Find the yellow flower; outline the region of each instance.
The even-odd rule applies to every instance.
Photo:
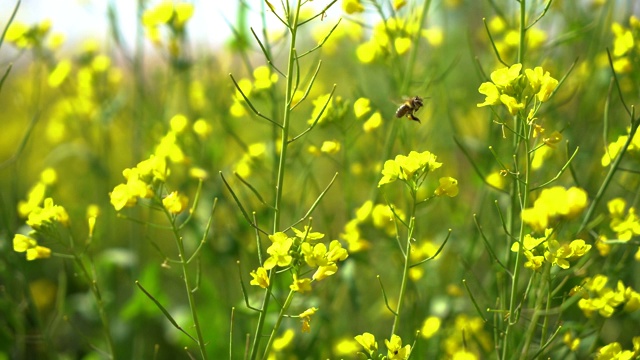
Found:
[[[401,55],[405,54],[411,47],[412,43],[410,38],[406,37],[399,37],[394,40],[394,46],[398,54]]]
[[[40,259],[49,258],[51,255],[51,249],[41,246],[36,246],[36,247],[28,249],[27,248],[26,255],[26,259],[29,261]]]
[[[458,182],[455,178],[449,177],[443,177],[439,179],[440,186],[434,192],[436,196],[446,195],[450,197],[455,197],[458,193],[459,189],[458,188]]]
[[[269,277],[267,271],[264,267],[259,267],[258,269],[250,272],[250,274],[253,278],[250,282],[251,285],[259,286],[263,288],[267,288],[269,286],[270,282]]]
[[[421,330],[421,334],[424,338],[428,339],[432,337],[437,333],[440,328],[441,324],[441,319],[435,316],[431,316],[426,318],[424,322]]]
[[[317,270],[312,277],[315,280],[320,281],[336,273],[338,269],[337,265],[334,263],[329,263],[328,265],[324,266],[319,266]]]
[[[578,348],[580,344],[580,338],[578,337],[574,337],[572,333],[570,332],[566,332],[563,337],[563,341],[568,348],[572,351],[576,351]]]
[[[34,248],[38,245],[36,240],[24,235],[20,234],[15,234],[13,240],[13,248],[15,252],[26,252],[29,248]]]
[[[71,61],[64,59],[66,60],[61,60],[51,72],[48,77],[48,83],[51,88],[58,88],[64,81],[68,76],[71,70],[71,65],[72,67]]]
[[[302,279],[298,279],[298,277],[295,273],[293,276],[293,282],[290,286],[290,289],[297,292],[302,293],[308,292],[312,290],[311,285],[311,279],[307,278]]]
[[[287,347],[292,341],[295,335],[295,332],[291,329],[287,329],[281,336],[273,340],[273,347],[274,351],[279,351]]]
[[[363,334],[355,336],[355,340],[361,345],[362,345],[365,350],[369,356],[370,356],[378,350],[378,345],[373,334],[367,332],[363,333]]]
[[[293,244],[293,239],[286,237],[286,234],[282,233],[277,233],[272,236],[269,236],[273,242],[269,248],[267,249],[267,253],[271,255],[270,257],[266,259],[263,265],[265,269],[270,270],[276,266],[285,267],[291,264],[293,256],[289,255],[289,250]]]
[[[620,57],[625,55],[634,48],[634,39],[632,31],[628,29],[623,28],[619,23],[612,23],[612,31],[615,37],[614,44],[613,55],[616,57]]]
[[[341,147],[340,143],[336,141],[324,141],[320,149],[321,152],[328,154],[335,154],[339,152]]]
[[[40,205],[44,200],[46,193],[47,188],[45,182],[37,182],[30,190],[27,196],[27,201],[20,201],[18,204],[18,213],[22,218],[26,217],[33,211],[40,206]]]
[[[524,109],[525,105],[523,103],[519,103],[514,97],[504,94],[502,94],[499,98],[502,103],[507,107],[510,114],[512,115],[516,115],[519,111]]]
[[[482,103],[477,104],[477,107],[489,106],[498,104],[500,101],[500,92],[496,86],[496,85],[491,82],[485,82],[480,85],[478,92],[486,96],[485,101]]]
[[[185,115],[181,114],[175,114],[170,120],[170,124],[171,130],[175,132],[176,133],[181,133],[185,130],[187,126],[189,121]]]
[[[212,128],[210,124],[206,120],[201,118],[201,119],[196,120],[193,125],[193,131],[197,134],[200,139],[206,139],[211,132],[212,132]]]
[[[65,226],[69,226],[69,217],[65,209],[61,206],[53,204],[53,198],[48,198],[44,200],[43,208],[37,207],[28,216],[27,224],[36,230],[41,227],[50,225],[56,222]]]
[[[375,113],[370,116],[370,118],[363,123],[363,130],[367,133],[368,133],[378,128],[382,125],[382,117],[380,113],[381,112],[376,111]]]
[[[176,191],[173,191],[163,199],[162,198],[162,203],[166,210],[170,213],[175,215],[180,213],[185,210],[188,206],[188,198],[182,194],[180,194]]]
[[[253,74],[255,80],[253,85],[256,90],[267,89],[277,82],[278,78],[277,73],[273,73],[269,67],[264,65],[258,67],[254,69]]]
[[[422,36],[426,38],[427,41],[431,46],[436,47],[441,45],[444,37],[442,28],[437,27],[436,27],[429,29],[425,29],[421,31]]]
[[[388,350],[387,355],[388,360],[403,360],[408,359],[409,355],[411,352],[411,345],[402,346],[402,341],[400,337],[394,334],[393,333],[390,340],[385,340],[385,344]]]
[[[400,174],[400,166],[393,160],[388,160],[384,162],[384,167],[382,173],[383,177],[379,182],[377,186],[379,187],[385,184],[393,182],[399,178]]]
[[[506,67],[498,69],[491,73],[490,77],[492,81],[499,89],[503,90],[511,87],[518,77],[519,77],[522,66],[522,64],[515,64],[508,68]]]
[[[354,106],[354,113],[356,117],[356,118],[360,118],[367,114],[371,109],[370,104],[370,100],[367,98],[362,97],[357,99],[354,103],[353,108]]]
[[[350,14],[359,13],[364,11],[364,7],[360,2],[359,0],[343,0],[342,4],[342,8],[345,13]]]

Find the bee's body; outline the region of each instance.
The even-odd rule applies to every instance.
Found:
[[[405,101],[403,105],[402,105],[397,109],[395,114],[398,119],[405,116],[414,121],[421,122],[414,114],[416,112],[423,106],[423,100],[420,96],[415,96]]]

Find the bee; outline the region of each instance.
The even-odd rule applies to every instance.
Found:
[[[405,116],[410,119],[419,123],[421,123],[420,119],[413,114],[418,111],[424,104],[422,98],[418,96],[414,96],[403,103],[396,111],[395,115],[397,118],[401,118]]]

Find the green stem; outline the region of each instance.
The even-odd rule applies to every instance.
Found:
[[[286,300],[279,312],[278,317],[270,335],[262,358],[263,360],[267,359],[273,342],[276,336],[277,331],[279,328],[286,312],[288,309],[294,297],[295,291],[290,290]]]
[[[182,267],[183,274],[183,278],[185,286],[192,318],[196,332],[198,345],[202,358],[206,360],[208,358],[206,351],[205,344],[198,318],[197,309],[188,274],[188,265],[186,253],[184,247],[183,239],[180,235],[175,223],[175,218],[162,206],[163,211],[170,221],[173,234],[175,238],[179,253],[180,262]]]
[[[73,239],[71,239],[73,258],[88,282],[91,291],[96,301],[96,304],[102,324],[105,338],[107,343],[110,359],[115,359],[115,347],[111,335],[109,320],[105,309],[103,300],[95,277],[90,274],[80,256],[78,255],[73,247]]]
[[[276,177],[276,184],[274,206],[273,233],[277,233],[280,228],[282,205],[282,192],[284,185],[284,180],[288,143],[291,115],[291,105],[293,89],[293,79],[295,75],[296,46],[297,26],[299,20],[300,4],[301,0],[298,0],[289,28],[291,33],[287,70],[285,96],[284,95],[285,102],[281,132],[281,140],[280,155],[278,163],[278,169]],[[262,336],[262,331],[266,317],[270,299],[273,283],[271,280],[270,284],[265,292],[253,343],[250,356],[250,360],[255,360],[257,356]],[[266,349],[265,355],[272,342],[273,332]],[[274,333],[280,324],[279,320],[274,329]],[[270,280],[273,274],[273,270],[270,274]]]
[[[524,178],[519,181],[514,181],[514,185],[511,189],[511,195],[512,201],[509,216],[510,234],[513,234],[513,227],[517,217],[516,210],[519,206],[521,211],[526,205],[528,201],[529,186],[530,180],[530,168],[531,158],[528,141],[529,133],[526,128],[525,122],[519,113],[515,118],[515,123],[514,128],[520,133],[514,136],[514,153],[516,157],[516,165],[518,161],[519,147],[524,146],[523,154],[525,158],[524,167]],[[517,324],[519,316],[516,312],[517,306],[518,286],[521,270],[521,264],[523,256],[523,247],[522,240],[525,234],[525,223],[520,218],[518,241],[520,244],[519,249],[515,256],[515,261],[511,284],[511,289],[509,298],[508,319],[504,333],[502,352],[502,359],[506,359],[510,352],[510,343],[513,331],[513,327]],[[520,37],[517,62],[521,64],[524,60],[524,51],[526,36],[526,0],[520,0],[520,25],[519,33]]]
[[[399,293],[398,300],[391,332],[391,336],[395,334],[399,321],[400,313],[409,277],[410,261],[411,241],[415,228],[416,191],[415,189],[412,193],[413,202],[411,210],[409,225],[406,242],[406,246],[404,254],[404,261],[403,274]]]
[[[285,102],[282,126],[281,135],[281,149],[278,167],[275,202],[275,210],[273,226],[273,233],[277,232],[280,227],[282,200],[282,193],[284,182],[284,178],[288,143],[291,115],[291,106],[293,87],[293,78],[295,74],[296,41],[297,29],[297,24],[299,20],[300,4],[300,0],[298,0],[294,15],[293,21],[290,25],[291,37],[289,52],[287,72],[287,79],[285,93]]]

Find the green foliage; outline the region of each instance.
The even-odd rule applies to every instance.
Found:
[[[20,2],[7,9],[0,39],[0,107],[3,116],[0,148],[0,358],[229,359],[431,359],[638,358],[640,354],[640,280],[635,276],[640,266],[639,174],[640,120],[635,109],[640,87],[640,21],[629,13],[635,2],[347,0],[329,1],[242,2],[227,47],[206,53],[190,42],[188,21],[199,12],[198,4],[175,1],[149,2],[137,21],[144,34],[132,52],[125,48],[113,6],[108,9],[112,40],[79,42],[70,56],[60,51],[62,39],[51,22],[20,23]],[[260,22],[248,21],[251,14],[260,14]]]

